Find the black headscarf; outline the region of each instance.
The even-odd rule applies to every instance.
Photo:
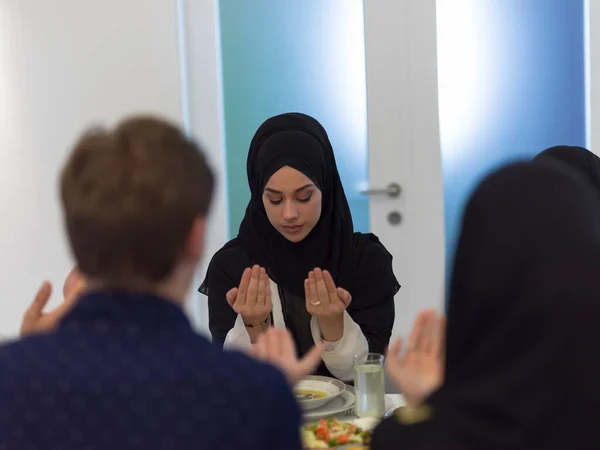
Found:
[[[374,435],[373,450],[405,445],[414,448],[579,448],[574,443],[593,429],[578,428],[596,406],[600,406],[600,389],[589,378],[600,377],[598,350],[581,357],[600,343],[599,327],[586,327],[591,313],[597,317],[600,311],[600,211],[594,207],[594,194],[576,177],[556,166],[525,163],[505,168],[488,177],[474,193],[465,211],[459,243],[454,263],[449,304],[446,351],[446,376],[444,385],[426,401],[434,410],[433,419],[414,426],[404,426],[393,419],[385,421]]]
[[[600,195],[600,158],[588,150],[582,147],[561,145],[549,148],[543,151],[534,158],[534,161],[546,162],[551,161],[560,163],[579,173]]]
[[[304,296],[304,281],[310,271],[317,267],[329,270],[339,287],[350,287],[352,278],[354,230],[350,210],[337,169],[332,147],[324,128],[312,117],[296,113],[276,116],[263,123],[256,133],[251,143],[247,163],[247,172],[251,198],[239,230],[239,239],[256,263],[267,268],[270,276],[277,284],[298,296]],[[289,166],[301,172],[314,182],[322,193],[322,210],[320,220],[305,239],[297,243],[290,242],[271,225],[267,217],[263,203],[263,190],[270,177],[283,166]]]

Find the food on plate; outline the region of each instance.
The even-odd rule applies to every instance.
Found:
[[[301,401],[304,400],[308,400],[319,399],[327,397],[328,393],[320,390],[314,389],[300,388],[296,388],[294,391],[296,399]]]
[[[333,448],[350,444],[361,445],[369,445],[371,437],[370,432],[364,430],[348,422],[340,422],[336,419],[330,419],[328,420],[322,419],[319,423],[305,426],[302,430],[302,435],[303,447],[308,449],[327,448]]]

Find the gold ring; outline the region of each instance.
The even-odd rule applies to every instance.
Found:
[[[319,300],[315,302],[311,301],[310,300],[310,304],[314,306],[318,306],[321,305],[321,300],[320,302]]]

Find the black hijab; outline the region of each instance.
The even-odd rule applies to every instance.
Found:
[[[534,161],[550,162],[554,161],[565,165],[571,169],[577,172],[600,194],[600,158],[588,150],[582,147],[561,145],[548,148],[543,151],[534,158]]]
[[[405,426],[392,419],[384,421],[374,436],[373,450],[405,445],[415,448],[577,448],[575,440],[584,441],[593,428],[580,427],[595,407],[600,405],[600,389],[588,380],[600,377],[597,350],[583,357],[600,342],[599,327],[588,327],[590,313],[597,318],[600,313],[600,211],[593,207],[593,192],[570,173],[552,165],[525,163],[505,168],[489,176],[474,193],[466,209],[454,264],[449,303],[446,351],[446,375],[444,385],[426,401],[435,411],[432,419],[413,426]]]
[[[310,271],[317,267],[329,270],[338,286],[348,288],[352,279],[354,230],[350,210],[337,169],[332,147],[324,129],[314,118],[296,113],[276,116],[269,119],[258,129],[251,143],[247,163],[247,172],[251,198],[239,230],[239,239],[256,263],[266,268],[270,276],[277,284],[298,296],[304,296],[304,281]],[[271,225],[267,217],[263,203],[263,190],[270,177],[283,166],[289,166],[301,172],[314,182],[322,193],[322,210],[320,220],[305,239],[297,243],[290,242]]]

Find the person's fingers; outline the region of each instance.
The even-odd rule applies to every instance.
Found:
[[[424,310],[418,313],[416,318],[412,329],[409,338],[408,342],[407,351],[413,351],[418,349],[419,342],[423,327],[423,323],[426,318],[426,314]]]
[[[322,302],[318,295],[317,286],[316,280],[314,272],[310,272],[309,275],[309,285],[311,301],[311,305],[313,308],[318,306],[322,306]]]
[[[437,331],[436,329],[438,326],[439,315],[435,309],[429,309],[425,311],[425,318],[423,321],[423,327],[421,331],[420,341],[418,345],[419,350],[423,351],[425,353],[430,354],[433,350],[434,340],[437,335]]]
[[[232,288],[231,290],[226,293],[226,299],[229,305],[232,307],[236,301],[236,300],[238,293],[238,288]]]
[[[313,374],[316,369],[322,360],[322,356],[325,349],[325,344],[321,342],[313,347],[299,362],[297,368],[294,378],[293,382],[295,383],[299,381],[309,375]]]
[[[311,311],[313,307],[310,287],[310,283],[309,279],[305,279],[304,283],[305,297],[306,307],[307,311]]]
[[[259,268],[259,276],[257,290],[257,306],[264,307],[266,300],[266,272],[264,268]]]
[[[337,291],[336,286],[332,277],[329,271],[325,270],[322,273],[326,288],[329,295],[330,296],[335,296],[337,295]]]
[[[400,356],[400,353],[402,349],[403,340],[400,336],[398,338],[394,340],[391,346],[389,347],[387,355],[387,359],[392,358],[396,358]]]
[[[385,369],[387,374],[395,387],[406,395],[405,387],[402,385],[403,375],[407,369],[408,366],[411,360],[407,361],[407,353],[402,354],[402,350],[404,339],[399,336],[390,347],[385,361]]]
[[[64,299],[64,303],[71,305],[78,300],[78,298],[82,295],[85,290],[87,286],[87,284],[84,280],[80,280],[75,286],[76,287],[72,288],[68,294]]]
[[[337,295],[339,298],[344,304],[346,308],[349,306],[352,300],[352,297],[349,292],[342,288],[337,288]]]
[[[248,352],[250,356],[256,359],[258,359],[257,350],[257,343],[255,342],[253,343],[251,343],[249,352]]]
[[[86,283],[84,280],[80,280],[70,291],[67,296],[62,303],[49,314],[52,318],[53,325],[57,326],[60,321],[75,305],[84,291],[86,287]]]
[[[237,294],[236,303],[239,303],[239,306],[243,306],[246,304],[246,300],[251,277],[252,269],[250,268],[246,268],[243,273],[240,283],[238,292]]]
[[[332,306],[334,310],[342,312],[345,311],[346,307],[345,303],[342,300],[336,293],[334,297],[329,297],[330,303],[331,308]]]
[[[31,305],[28,308],[25,314],[27,318],[32,317],[37,317],[41,315],[51,296],[52,290],[52,286],[49,281],[44,281],[38,290]]]
[[[44,326],[41,324],[43,316],[43,311],[49,300],[52,292],[52,286],[48,281],[44,281],[38,290],[32,302],[26,310],[23,316],[20,329],[20,335],[23,336],[29,335],[37,332],[44,331],[40,328]]]
[[[262,360],[261,359],[258,354],[258,344],[257,346],[258,341],[256,342],[251,344],[249,352],[249,356],[250,356],[255,359],[260,360]]]
[[[423,352],[429,354],[433,352],[434,348],[435,342],[434,342],[437,337],[437,329],[439,320],[436,311],[428,311],[424,320],[424,324],[420,342],[419,347]]]
[[[258,359],[262,361],[269,361],[268,348],[266,341],[270,330],[268,330],[263,333],[257,338],[256,342],[253,347],[254,356]]]
[[[281,350],[281,342],[282,336],[281,331],[274,328],[266,335],[266,340],[268,348],[269,361],[276,363],[280,361],[282,353]]]
[[[330,300],[329,294],[324,278],[322,270],[318,268],[314,269],[314,274],[316,282],[318,297],[319,301],[329,303],[331,303],[331,298]]]
[[[279,347],[280,357],[288,359],[296,360],[297,356],[295,344],[293,338],[291,334],[288,329],[280,330],[280,334],[278,339]]]
[[[281,332],[279,336],[280,344],[279,350],[282,355],[286,356],[296,358],[296,351],[294,342],[291,333],[286,329],[284,330],[280,330]]]
[[[439,319],[438,323],[437,332],[437,337],[435,341],[432,353],[436,358],[444,359],[445,351],[446,326],[446,318],[443,314]]]
[[[260,276],[260,267],[256,265],[252,268],[251,276],[248,288],[245,304],[250,307],[254,307],[257,303],[259,278]]]
[[[82,276],[77,267],[73,267],[65,279],[63,286],[63,298],[67,298],[72,290],[77,286],[82,279]]]
[[[268,276],[265,271],[265,279],[266,277],[265,284],[265,306],[267,310],[267,311],[271,312],[272,311],[272,307],[271,290],[270,280]]]
[[[389,371],[393,365],[394,366],[402,363],[403,359],[401,353],[403,343],[403,339],[399,336],[392,344],[389,348],[385,361],[385,364],[388,368]]]

